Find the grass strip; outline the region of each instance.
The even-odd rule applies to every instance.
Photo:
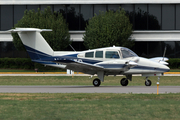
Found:
[[[111,119],[115,120],[124,119],[136,119],[134,120],[155,119],[161,120],[168,119],[172,119],[176,120],[180,119],[180,103],[179,105],[180,99],[180,94],[158,94],[160,95],[152,94],[116,94],[104,93],[100,94],[96,93],[89,94],[77,93],[71,93],[63,94],[65,93],[47,94],[49,93],[43,94],[38,93],[34,94],[22,94],[0,93],[0,119],[8,119],[6,120],[19,119],[17,120],[25,119],[32,120],[36,119],[41,120],[41,119],[46,120],[58,120],[62,119],[65,120],[69,119],[74,120],[85,120],[83,119],[92,120],[105,120]]]
[[[72,76],[0,76],[0,85],[92,85],[92,83],[93,79],[97,77],[97,76],[90,79],[88,76],[74,76],[72,79]],[[175,86],[180,86],[180,77],[178,76],[162,76],[160,80],[160,85],[163,86],[170,86],[168,85]],[[106,76],[104,82],[101,83],[101,85],[110,85],[119,86],[120,84],[120,80],[124,77],[122,76],[118,76],[114,77],[112,76],[108,76],[107,78]],[[128,87],[129,86],[144,86],[145,81],[145,77],[137,76],[133,76],[132,81],[129,81]],[[157,82],[157,77],[151,77],[149,78],[152,82],[152,86],[153,84],[155,86]]]

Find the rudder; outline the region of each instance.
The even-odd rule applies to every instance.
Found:
[[[51,31],[49,30],[40,29],[34,28],[18,28],[10,30],[13,32],[17,32],[25,47],[28,53],[32,60],[35,60],[40,59],[45,57],[49,57],[53,56],[54,52],[53,50],[46,41],[40,33],[40,32],[45,31]]]

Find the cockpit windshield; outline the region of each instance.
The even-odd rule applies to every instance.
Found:
[[[138,55],[129,49],[125,48],[121,48],[122,57],[124,58],[133,57],[138,57]]]

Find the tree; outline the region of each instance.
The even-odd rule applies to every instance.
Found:
[[[52,29],[52,32],[42,32],[42,35],[47,41],[52,48],[52,49],[56,51],[59,50],[64,50],[70,43],[70,36],[68,28],[68,26],[66,23],[66,22],[61,13],[54,12],[54,13],[52,12],[50,7],[48,7],[43,11],[42,12],[39,8],[36,13],[35,10],[31,10],[27,11],[27,9],[24,13],[24,15],[21,20],[19,20],[17,24],[14,25],[15,29],[16,27],[31,28],[50,29]],[[13,42],[15,46],[18,50],[25,50],[23,45],[19,37],[16,33],[14,33],[12,34],[13,38]]]
[[[126,12],[122,8],[121,10],[114,11],[116,12],[110,10],[105,12],[100,11],[99,15],[95,15],[94,17],[89,20],[89,23],[85,29],[85,32],[83,36],[84,41],[84,45],[89,49],[104,47],[113,46],[113,45],[120,46],[131,47],[134,45],[134,41],[130,39],[130,35],[132,34],[132,25],[129,20],[129,18],[130,17],[126,16]]]

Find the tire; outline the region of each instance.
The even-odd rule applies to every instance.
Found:
[[[93,80],[93,83],[94,87],[99,87],[101,83],[101,81],[100,80],[96,78],[96,79]]]
[[[150,80],[146,80],[145,82],[145,86],[151,86],[151,84],[152,84]]]
[[[122,78],[120,82],[121,85],[123,86],[127,86],[128,84],[128,79],[124,78]]]

